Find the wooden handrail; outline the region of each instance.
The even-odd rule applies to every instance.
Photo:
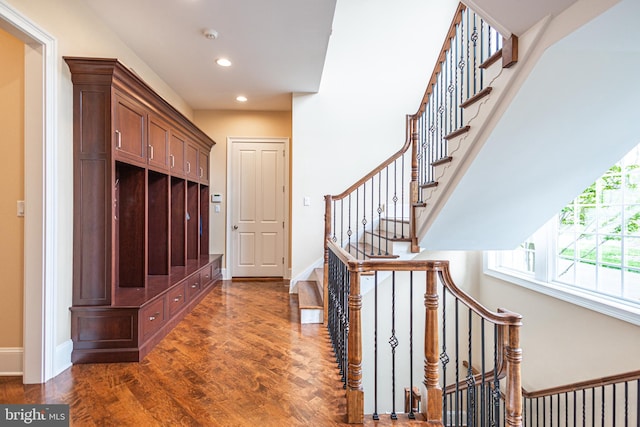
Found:
[[[448,261],[434,260],[357,259],[328,237],[325,242],[326,251],[331,253],[347,268],[350,279],[349,312],[350,319],[349,332],[348,374],[346,383],[347,393],[348,420],[352,423],[360,423],[363,403],[362,376],[361,310],[360,279],[362,273],[374,271],[420,271],[426,273],[425,305],[424,382],[427,389],[428,403],[425,414],[430,422],[437,424],[442,422],[442,406],[444,394],[468,388],[467,382],[448,386],[443,392],[440,385],[439,372],[440,357],[438,339],[439,296],[436,283],[438,276],[442,284],[455,298],[479,316],[496,325],[497,331],[495,338],[497,347],[494,370],[484,374],[473,374],[477,383],[487,378],[494,382],[496,376],[500,379],[506,378],[505,413],[507,426],[522,426],[522,395],[520,369],[522,354],[519,344],[519,329],[522,323],[522,316],[502,309],[492,313],[457,287],[450,276]]]
[[[640,379],[640,370],[626,373],[620,374],[589,380],[574,383],[545,389],[532,392],[528,392],[523,389],[523,397],[532,399],[581,390],[610,385],[623,382],[636,380]]]
[[[441,73],[442,65],[445,61],[446,53],[449,49],[451,44],[451,39],[456,36],[456,28],[462,19],[462,12],[467,8],[464,4],[459,3],[453,19],[445,38],[442,48],[438,56],[438,58],[425,92],[416,113],[411,117],[415,119],[419,117],[424,111],[425,106],[431,94],[439,73]]]

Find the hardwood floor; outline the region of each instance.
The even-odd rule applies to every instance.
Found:
[[[0,403],[65,403],[70,405],[71,426],[279,426],[345,426],[346,403],[326,328],[321,325],[299,325],[296,296],[288,294],[288,288],[281,282],[223,281],[140,363],[75,365],[43,385],[23,385],[21,377],[0,377]],[[368,419],[364,425],[410,425],[405,419],[391,423],[385,415],[379,423]]]

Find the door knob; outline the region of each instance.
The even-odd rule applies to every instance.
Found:
[[[233,227],[234,230],[237,230],[238,228],[237,224],[236,226],[235,224]]]

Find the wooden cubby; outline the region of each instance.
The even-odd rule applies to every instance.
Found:
[[[221,255],[209,253],[209,153],[215,142],[154,92],[137,76],[115,59],[77,58],[66,57],[74,87],[74,240],[73,305],[71,309],[72,363],[139,361],[199,302],[220,278]]]
[[[148,275],[166,275],[170,274],[169,248],[169,218],[170,212],[169,197],[169,183],[170,177],[166,174],[154,172],[149,169],[148,177]]]

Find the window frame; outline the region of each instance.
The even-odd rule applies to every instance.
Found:
[[[555,233],[557,221],[557,215],[530,237],[536,243],[535,274],[529,274],[505,267],[499,265],[500,251],[484,251],[483,256],[483,270],[484,274],[545,295],[627,322],[640,326],[640,304],[609,296],[582,288],[555,281],[555,266],[556,238]]]

